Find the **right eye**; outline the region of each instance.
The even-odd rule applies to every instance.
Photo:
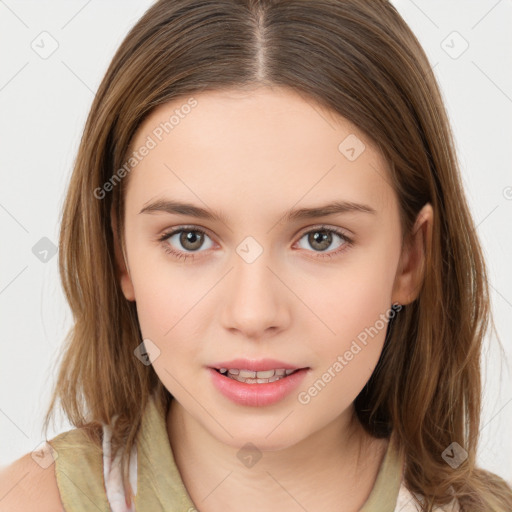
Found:
[[[186,259],[191,256],[194,257],[193,253],[204,252],[199,250],[204,243],[205,237],[211,240],[204,230],[196,228],[181,227],[165,233],[158,240],[162,242],[164,250],[168,253],[179,258]],[[211,248],[213,244],[206,248]],[[176,247],[176,245],[180,246],[182,247]]]

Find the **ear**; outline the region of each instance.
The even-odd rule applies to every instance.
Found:
[[[433,220],[433,210],[430,203],[426,203],[418,215],[411,232],[404,243],[394,283],[392,298],[392,303],[398,303],[404,305],[411,303],[417,298],[423,281],[427,247],[431,245]]]
[[[117,230],[117,218],[114,209],[111,210],[111,226],[113,234],[115,257],[117,280],[118,278],[125,298],[129,301],[135,301],[135,294],[125,253],[123,248],[121,248],[121,243],[118,239]]]

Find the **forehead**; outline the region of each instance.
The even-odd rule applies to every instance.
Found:
[[[130,173],[127,202],[141,205],[156,196],[167,192],[175,198],[188,199],[205,197],[221,207],[243,197],[245,207],[253,213],[257,205],[259,214],[268,205],[280,203],[290,206],[298,201],[313,203],[318,200],[337,199],[372,202],[375,209],[381,209],[393,199],[387,163],[373,141],[348,120],[324,108],[306,97],[288,89],[263,87],[258,89],[210,91],[174,100],[155,109],[139,128],[132,142],[129,154],[146,146],[145,156],[139,160]]]

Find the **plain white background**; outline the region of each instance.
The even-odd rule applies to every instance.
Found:
[[[53,365],[72,320],[64,299],[57,270],[58,255],[51,252],[52,245],[57,245],[61,207],[87,113],[95,92],[119,43],[153,1],[30,1],[0,0],[0,220],[1,232],[0,301],[2,353],[0,360],[0,465],[4,465],[37,447],[43,439],[41,426],[55,376]],[[512,312],[512,239],[510,227],[512,216],[512,30],[512,1],[506,0],[396,0],[392,1],[418,37],[428,55],[441,87],[455,135],[464,183],[489,268],[495,322],[508,359],[503,359],[494,337],[487,337],[483,358],[484,404],[478,465],[495,472],[512,483],[512,381],[511,377],[512,331],[510,319]],[[62,417],[49,437],[73,427]],[[37,257],[35,248],[48,250],[46,262]]]

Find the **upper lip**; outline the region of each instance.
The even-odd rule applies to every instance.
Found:
[[[302,368],[297,366],[274,359],[267,359],[251,360],[242,358],[232,360],[223,362],[213,363],[210,367],[217,369],[225,368],[230,369],[244,369],[252,371],[264,371],[274,369],[290,369],[294,370]]]

